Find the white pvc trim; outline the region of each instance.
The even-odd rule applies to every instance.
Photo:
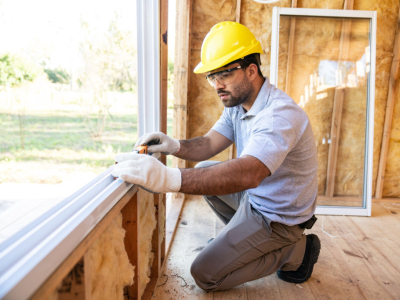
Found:
[[[278,69],[279,71],[278,64],[279,42],[279,29],[280,19],[279,15],[280,11],[281,8],[277,7],[273,7],[272,22],[272,26],[271,47],[271,52],[270,73],[270,77],[269,79],[271,84],[277,86],[278,80]]]
[[[372,196],[372,180],[373,158],[374,124],[375,92],[376,49],[377,11],[343,10],[321,9],[297,8],[291,8],[273,7],[272,23],[270,77],[270,82],[276,86],[278,82],[279,39],[280,15],[289,16],[319,17],[344,18],[359,18],[370,19],[371,28],[370,29],[370,66],[367,104],[366,141],[365,152],[364,175],[363,198],[363,207],[331,206],[317,206],[316,214],[339,215],[371,216]]]
[[[331,206],[333,207],[327,206],[317,206],[315,214],[320,215],[342,215],[363,216],[370,216],[370,213],[369,213],[367,208],[363,208],[339,206]]]
[[[73,251],[87,235],[133,185],[119,179],[115,180],[111,173],[114,167],[112,166],[88,184],[31,223],[19,232],[0,244],[0,299],[28,299]]]
[[[160,44],[159,19],[160,9],[159,0],[137,0],[137,63],[138,85],[138,133],[140,137],[149,132],[160,131]]]
[[[303,8],[288,8],[280,7],[280,15],[302,16],[309,17],[321,17],[344,18],[359,18],[372,19],[374,15],[375,11],[348,10],[323,9]]]

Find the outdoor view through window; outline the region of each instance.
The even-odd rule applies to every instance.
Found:
[[[0,242],[85,184],[113,164],[116,153],[131,151],[137,139],[136,6],[136,2],[131,0],[101,1],[87,0],[83,1],[17,0],[0,0],[0,120],[2,128],[0,132]],[[169,71],[173,73],[171,61]],[[169,132],[172,125],[170,119]]]

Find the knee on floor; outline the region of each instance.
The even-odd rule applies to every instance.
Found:
[[[215,283],[212,283],[210,279],[206,274],[208,272],[201,267],[203,265],[195,260],[192,264],[191,267],[190,272],[196,283],[200,288],[206,291],[210,291],[215,289]]]

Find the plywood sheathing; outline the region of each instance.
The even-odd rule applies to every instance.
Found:
[[[190,88],[188,96],[189,132],[188,137],[191,138],[202,136],[207,133],[219,118],[223,110],[223,106],[215,91],[208,83],[203,74],[196,74],[192,73],[190,77]],[[189,70],[192,71],[201,60],[201,45],[206,35],[214,24],[223,21],[235,21],[236,15],[236,0],[227,0],[207,1],[193,0],[193,14],[191,36],[191,57]],[[223,161],[227,160],[229,156],[228,150],[227,149],[212,159]],[[188,167],[193,167],[197,163],[191,162]]]
[[[85,287],[90,289],[86,292],[90,299],[107,300],[112,299],[123,300],[123,288],[128,285],[132,285],[134,277],[134,267],[130,263],[126,252],[124,243],[125,231],[122,227],[122,215],[120,212],[88,250],[85,256],[85,272],[90,272],[89,281]]]

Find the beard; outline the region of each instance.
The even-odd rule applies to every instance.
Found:
[[[227,91],[222,89],[217,90],[218,95],[220,96],[220,94],[225,94],[229,96],[225,99],[221,99],[222,102],[225,107],[234,107],[243,103],[252,95],[254,91],[254,87],[253,86],[247,77],[248,76],[244,76],[243,81],[238,85],[234,86],[232,92]]]

